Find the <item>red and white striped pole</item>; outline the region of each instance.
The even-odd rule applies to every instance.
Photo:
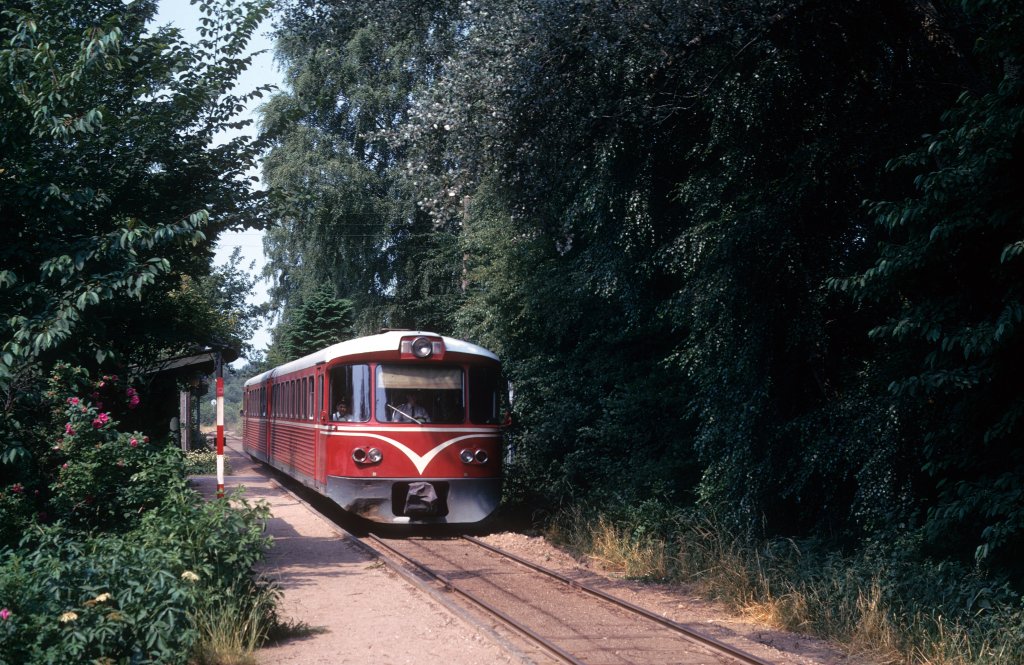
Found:
[[[216,356],[216,451],[217,457],[216,461],[217,473],[217,498],[224,498],[224,385],[222,356],[219,350]]]

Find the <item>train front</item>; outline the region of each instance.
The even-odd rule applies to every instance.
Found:
[[[453,339],[425,333],[396,336],[394,350],[344,357],[329,362],[327,369],[331,410],[327,423],[322,423],[325,493],[343,508],[366,519],[386,523],[471,523],[481,521],[496,509],[501,496],[501,415],[504,387],[497,356],[480,347]]]

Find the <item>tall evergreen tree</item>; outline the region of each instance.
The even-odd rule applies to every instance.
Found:
[[[293,360],[354,336],[353,324],[355,315],[352,301],[334,296],[331,286],[322,286],[298,306],[286,312],[286,317],[274,331],[275,340],[268,354],[269,361],[272,366]]]

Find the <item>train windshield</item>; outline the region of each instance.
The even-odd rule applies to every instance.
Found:
[[[383,364],[376,367],[376,419],[383,422],[418,423],[460,423],[465,421],[464,381],[462,367],[392,365]]]

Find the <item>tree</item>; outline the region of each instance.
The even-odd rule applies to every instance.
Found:
[[[188,44],[176,29],[146,27],[156,14],[156,3],[109,0],[30,2],[17,0],[4,5],[0,18],[0,219],[6,237],[0,248],[0,463],[0,486],[12,478],[27,482],[50,449],[49,414],[40,412],[45,383],[57,361],[124,374],[133,366],[213,340],[196,338],[208,334],[223,339],[244,332],[246,313],[234,321],[213,309],[225,304],[236,305],[241,283],[235,265],[227,269],[221,282],[211,275],[212,241],[225,229],[260,225],[259,207],[245,174],[260,151],[259,145],[243,137],[212,145],[216,133],[242,124],[235,118],[242,104],[265,90],[242,94],[230,92],[239,73],[250,63],[243,51],[253,31],[268,12],[268,2],[207,4],[200,42]]]
[[[337,298],[329,286],[322,286],[300,305],[285,313],[286,317],[274,330],[274,341],[268,353],[268,361],[273,366],[288,362],[354,336],[353,324],[354,316],[353,304],[349,300]]]
[[[55,356],[98,363],[115,356],[121,364],[139,360],[136,342],[122,332],[144,315],[143,295],[177,290],[180,275],[200,276],[209,272],[209,244],[222,230],[260,223],[245,174],[260,148],[244,137],[213,147],[214,134],[240,124],[234,117],[243,103],[264,91],[238,95],[230,92],[239,73],[250,63],[242,54],[247,41],[268,10],[265,1],[206,7],[206,24],[199,44],[187,44],[175,29],[161,28],[148,34],[146,26],[155,14],[156,3],[95,0],[87,2],[13,3],[0,14],[0,64],[5,76],[0,92],[0,218],[8,235],[0,253],[0,337],[3,349],[0,378],[6,380],[32,360],[47,361]],[[176,320],[185,320],[191,313],[177,312]],[[173,329],[173,321],[163,321],[164,329]]]
[[[1024,452],[1019,445],[1024,405],[1024,392],[1019,379],[1024,367],[1024,302],[1022,260],[1024,253],[1024,199],[1020,186],[1024,179],[1024,39],[1024,12],[1016,2],[963,2],[979,31],[975,63],[978,75],[943,119],[943,127],[914,150],[889,165],[894,176],[913,180],[915,192],[907,197],[873,203],[870,209],[883,236],[872,266],[852,277],[832,279],[833,286],[878,309],[869,335],[881,345],[891,397],[916,417],[905,425],[915,464],[929,476],[921,492],[928,511],[924,526],[932,544],[945,554],[965,555],[972,550],[980,561],[1018,566],[1017,553],[1024,539]]]
[[[414,89],[436,77],[457,28],[458,3],[452,0],[339,3],[298,0],[285,4],[278,40],[277,56],[286,64],[292,89],[275,97],[264,109],[263,130],[273,146],[264,163],[264,173],[271,191],[275,224],[267,233],[268,274],[276,281],[270,292],[275,307],[286,308],[291,300],[323,284],[331,284],[340,295],[353,301],[362,333],[384,326],[445,330],[460,297],[460,254],[456,245],[457,227],[435,224],[416,202],[417,187],[401,178],[404,149],[387,134],[405,123]]]
[[[461,20],[468,27],[440,77],[419,94],[403,133],[410,153],[408,172],[427,187],[419,197],[440,221],[466,208],[464,233],[505,240],[469,246],[469,265],[504,267],[471,287],[467,313],[503,345],[516,382],[518,404],[532,412],[520,420],[549,427],[526,432],[538,464],[556,468],[552,484],[573,491],[595,473],[569,474],[572,465],[631,427],[643,441],[651,423],[636,424],[636,412],[614,408],[623,399],[646,405],[644,412],[671,415],[672,455],[700,465],[698,485],[685,473],[675,493],[722,505],[738,526],[790,533],[850,533],[869,526],[862,516],[901,490],[869,472],[880,440],[895,440],[884,401],[874,396],[864,313],[824,288],[824,280],[846,266],[863,266],[873,229],[858,207],[864,198],[890,188],[881,166],[916,137],[922,116],[937,117],[953,94],[946,85],[965,70],[955,39],[955,15],[937,23],[918,3],[859,2],[839,10],[814,3],[711,3],[698,7],[666,2],[474,3]],[[579,375],[553,380],[563,366],[577,367]],[[621,366],[653,380],[632,383]],[[609,480],[620,464],[607,465]]]

